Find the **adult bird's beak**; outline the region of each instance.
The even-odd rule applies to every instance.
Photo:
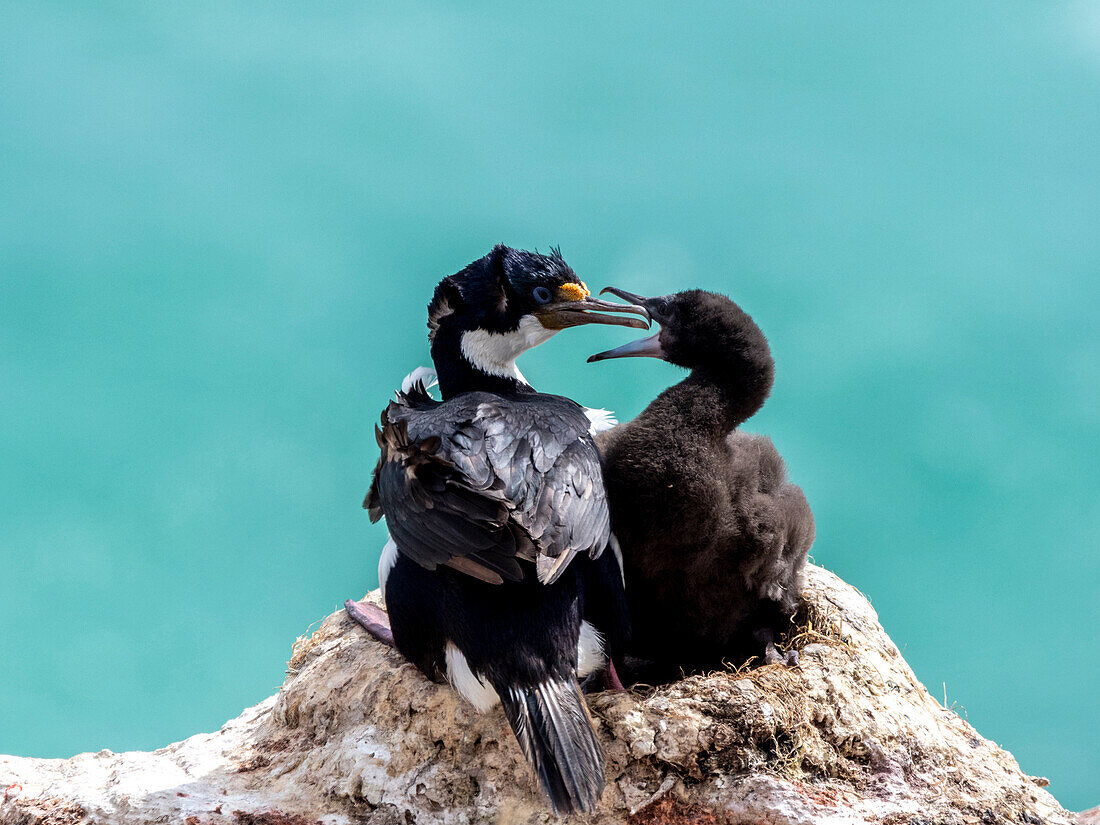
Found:
[[[650,314],[644,307],[631,304],[622,304],[595,299],[577,285],[568,284],[564,287],[573,287],[573,290],[559,289],[559,298],[568,298],[538,309],[534,313],[544,328],[556,330],[593,323],[624,326],[641,329],[649,329]],[[642,316],[645,320],[602,314],[598,311],[609,312],[632,313]]]
[[[634,341],[613,349],[592,355],[586,360],[591,363],[609,359],[627,357],[648,357],[665,358],[660,342],[660,332],[652,336]],[[642,296],[612,287],[607,287],[601,290],[601,295],[609,292],[623,299],[640,308],[644,308],[649,299]]]

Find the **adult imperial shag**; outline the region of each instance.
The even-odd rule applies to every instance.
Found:
[[[695,290],[649,299],[610,287],[607,291],[647,309],[661,330],[655,335],[591,357],[590,361],[632,356],[654,356],[692,370],[688,378],[665,390],[636,418],[599,436],[614,529],[621,545],[633,628],[631,653],[649,664],[632,675],[648,682],[672,678],[684,670],[710,669],[757,654],[772,662],[780,660],[773,643],[797,609],[805,562],[815,534],[814,519],[802,490],[787,480],[784,462],[768,437],[741,432],[737,427],[761,408],[773,385],[774,363],[766,338],[752,318],[726,296]]]
[[[644,308],[596,300],[558,253],[544,255],[500,246],[439,284],[428,308],[431,352],[443,401],[437,403],[420,384],[399,395],[383,414],[378,436],[381,454],[366,502],[373,521],[385,516],[393,548],[380,571],[393,643],[430,678],[448,681],[481,711],[500,703],[523,750],[556,812],[592,811],[602,792],[604,763],[578,685],[578,677],[603,664],[602,639],[595,629],[618,628],[626,621],[621,572],[611,553],[603,553],[609,538],[609,516],[600,463],[585,410],[567,398],[535,392],[516,367],[516,357],[566,327],[597,323],[647,328],[647,321],[603,314],[599,311],[632,312],[648,318]],[[384,619],[351,602],[348,609],[368,630],[385,637]]]

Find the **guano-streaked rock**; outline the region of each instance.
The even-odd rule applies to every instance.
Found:
[[[788,641],[802,654],[799,667],[773,665],[695,676],[660,688],[590,695],[589,706],[608,757],[608,784],[598,814],[578,820],[593,823],[773,823],[779,825],[876,822],[891,825],[993,823],[1069,825],[1073,819],[1044,788],[1045,780],[1022,774],[1014,758],[934,699],[915,677],[863,596],[828,571],[810,566],[802,611]],[[480,716],[447,687],[431,683],[394,651],[377,643],[339,612],[326,618],[315,633],[295,644],[285,683],[277,694],[242,713],[216,733],[201,734],[152,752],[80,754],[66,761],[0,756],[0,822],[4,825],[67,825],[71,823],[227,825],[470,823],[540,823],[553,821],[500,711]]]

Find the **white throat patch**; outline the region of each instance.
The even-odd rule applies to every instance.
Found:
[[[473,366],[488,374],[527,383],[515,363],[516,358],[524,352],[544,342],[558,331],[545,328],[534,315],[524,315],[515,331],[504,333],[495,333],[479,330],[464,332],[461,338],[461,349],[464,356]]]

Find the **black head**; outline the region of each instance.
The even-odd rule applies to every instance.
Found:
[[[656,357],[684,367],[692,368],[708,366],[719,369],[735,355],[734,362],[758,364],[761,369],[770,369],[772,360],[766,338],[750,316],[727,296],[700,290],[691,290],[664,296],[648,298],[610,287],[604,290],[645,308],[661,329],[657,334],[590,357],[589,362],[621,357],[642,356]]]
[[[429,338],[444,396],[471,389],[500,389],[498,382],[525,384],[515,365],[516,357],[564,328],[591,323],[613,324],[645,329],[647,321],[601,314],[592,310],[632,312],[648,318],[645,309],[593,299],[588,289],[555,249],[548,255],[498,245],[487,255],[440,282],[428,307]],[[479,381],[479,373],[499,380]]]

